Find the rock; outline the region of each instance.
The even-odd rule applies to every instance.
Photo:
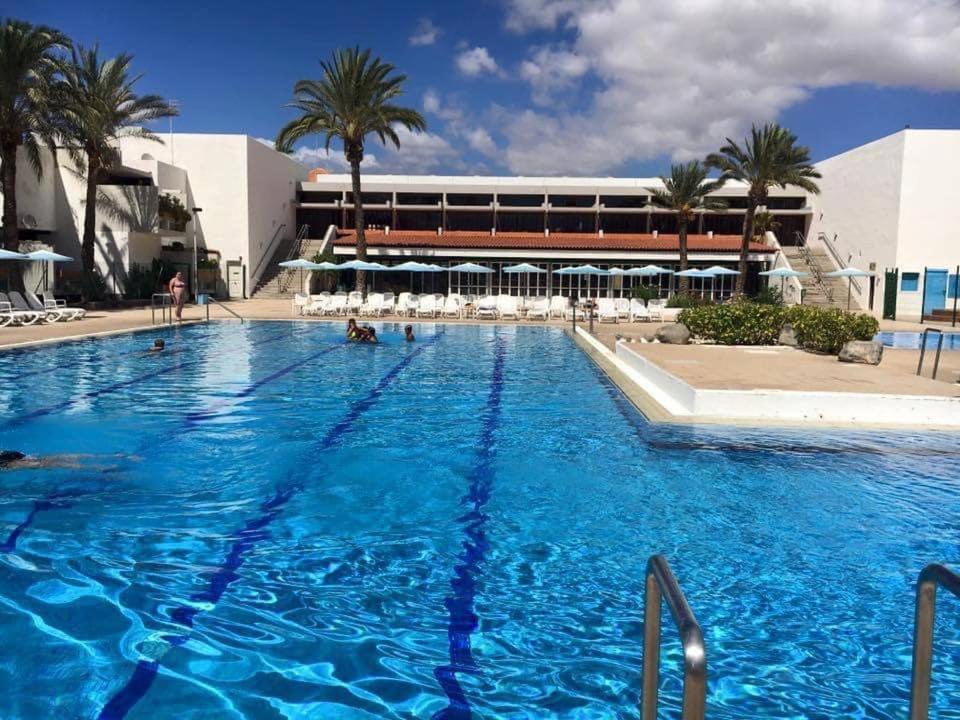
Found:
[[[850,341],[845,344],[840,351],[838,357],[840,362],[860,363],[865,364],[876,365],[880,364],[883,352],[883,346],[880,342],[872,341]]]
[[[689,344],[690,340],[691,334],[687,327],[681,323],[666,324],[655,332],[655,337],[659,342],[667,344]]]
[[[792,324],[786,323],[783,327],[779,335],[778,342],[779,345],[795,347],[799,345]]]

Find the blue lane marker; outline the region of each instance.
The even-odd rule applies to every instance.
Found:
[[[248,396],[260,387],[292,371],[303,364],[343,346],[336,345],[304,358],[248,386],[232,397],[213,405],[200,412],[188,414],[183,421],[184,425],[190,426],[215,415],[217,409],[230,400]],[[33,506],[26,518],[13,530],[7,540],[0,545],[0,552],[13,552],[21,535],[32,523],[37,513],[49,510],[70,507],[70,504],[64,502],[62,498],[75,496],[82,493],[53,493],[41,499],[34,501]],[[252,344],[253,346],[275,341],[283,337],[290,337],[289,333],[283,333],[265,338]],[[180,364],[181,367],[194,363]]]
[[[99,389],[86,392],[79,396],[50,406],[44,407],[10,418],[3,424],[4,428],[15,427],[35,418],[52,414],[70,407],[85,399],[90,399],[113,393],[117,391],[178,370],[194,366],[200,363],[199,359],[180,363],[141,375],[134,378],[107,386]],[[274,341],[283,337],[289,337],[289,332],[269,337],[251,344],[251,347]],[[241,348],[233,351],[226,351],[220,354],[228,354],[247,348]]]
[[[304,488],[299,480],[288,479],[275,493],[260,506],[261,514],[247,522],[244,527],[231,534],[232,544],[226,557],[210,575],[207,588],[191,596],[191,601],[210,604],[207,610],[212,609],[233,582],[240,577],[239,571],[248,552],[271,535],[268,528],[290,500]],[[354,402],[342,420],[330,428],[309,454],[313,455],[332,448],[342,440],[362,414],[372,407],[400,372],[428,347],[436,343],[444,333],[440,332],[423,342],[386,373],[367,395]],[[98,720],[121,720],[146,694],[160,670],[159,660],[140,660],[127,684],[103,707]],[[164,636],[171,648],[182,645],[189,639],[188,632],[201,609],[191,606],[180,606],[171,611],[171,619],[188,630],[184,633]]]
[[[492,379],[476,448],[476,459],[469,477],[469,490],[463,501],[469,507],[468,512],[457,519],[463,526],[465,539],[460,563],[456,565],[451,583],[452,593],[444,600],[448,613],[449,664],[435,668],[434,674],[449,701],[448,706],[433,714],[433,720],[470,720],[472,714],[469,701],[457,677],[457,673],[476,674],[478,669],[472,655],[471,638],[479,623],[474,607],[477,590],[477,575],[489,549],[485,528],[488,517],[483,510],[490,498],[495,475],[493,466],[495,434],[500,422],[506,348],[505,342],[498,338]]]

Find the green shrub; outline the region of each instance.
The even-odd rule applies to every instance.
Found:
[[[823,309],[804,306],[793,306],[785,311],[785,321],[792,324],[799,344],[806,349],[818,352],[837,353],[846,342],[853,340],[871,340],[880,327],[875,317],[864,314],[849,313],[839,309]]]
[[[783,306],[783,299],[781,289],[767,286],[759,290],[750,300],[754,303],[768,305]]]
[[[658,298],[660,293],[659,287],[651,285],[639,285],[631,288],[631,297],[634,298],[643,300],[646,306],[650,300]]]
[[[763,345],[775,343],[785,323],[792,323],[799,345],[805,349],[817,352],[836,353],[849,340],[871,340],[878,330],[878,321],[870,315],[849,313],[836,309],[825,309],[803,306],[784,307],[748,301],[742,301],[724,305],[708,305],[683,309],[678,318],[695,337],[727,345]]]
[[[774,344],[784,323],[783,310],[776,306],[743,301],[724,305],[709,305],[683,309],[679,316],[679,322],[683,323],[695,336],[725,345],[761,345]]]
[[[703,306],[709,304],[709,301],[693,295],[688,294],[676,293],[668,298],[666,305],[669,308],[689,308]]]

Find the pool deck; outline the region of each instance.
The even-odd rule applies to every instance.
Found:
[[[651,419],[667,421],[747,421],[744,417],[689,416],[674,411],[629,381],[628,376],[635,378],[637,368],[614,367],[618,357],[652,368],[654,373],[664,373],[697,392],[792,393],[843,395],[851,401],[867,396],[902,396],[943,400],[960,404],[960,352],[943,352],[937,381],[915,375],[919,350],[886,348],[880,367],[841,363],[833,356],[817,355],[790,348],[754,348],[701,345],[678,346],[640,342],[661,327],[658,323],[594,324],[594,338],[598,345],[590,353]],[[84,320],[65,323],[0,328],[0,349],[43,344],[100,335],[156,330],[149,308],[92,310]],[[249,320],[305,320],[342,323],[344,318],[293,318],[289,300],[251,300],[225,303],[225,308],[214,305],[210,307],[210,319],[233,319],[227,308]],[[882,321],[881,331],[919,331],[928,326],[950,330],[949,324],[925,324],[897,321]],[[881,411],[880,416],[853,420],[849,422],[898,426],[897,417]],[[206,308],[188,306],[184,312],[184,322],[200,322],[206,318]],[[522,324],[570,327],[570,323],[557,321],[531,323],[523,320]],[[491,323],[487,321],[444,319],[444,323]],[[933,353],[927,353],[926,374],[932,366]],[[387,317],[386,321],[417,322],[413,319]],[[930,426],[941,426],[940,422],[931,421]]]

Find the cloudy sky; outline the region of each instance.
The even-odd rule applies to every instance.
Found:
[[[82,43],[100,42],[104,52],[131,51],[144,77],[139,88],[179,100],[183,115],[174,122],[176,131],[241,132],[269,140],[291,115],[284,107],[296,79],[317,76],[319,60],[341,46],[366,45],[408,75],[406,102],[428,118],[427,134],[402,133],[400,152],[369,142],[366,172],[581,175],[653,175],[665,172],[671,161],[696,158],[716,148],[726,136],[741,137],[751,124],[777,120],[793,129],[819,160],[904,127],[960,127],[960,3],[955,0],[553,0],[481,0],[440,3],[411,0],[396,2],[306,3],[273,13],[257,2],[78,3],[7,0],[8,15],[56,26]],[[341,153],[327,154],[315,143],[305,143],[296,153],[307,164],[343,169]]]

